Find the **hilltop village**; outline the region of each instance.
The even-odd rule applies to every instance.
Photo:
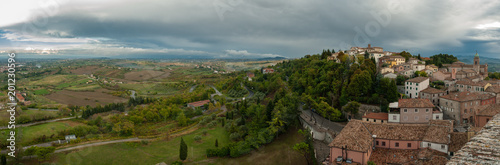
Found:
[[[346,60],[359,61],[359,58],[365,58],[375,59],[377,70],[383,77],[400,81],[397,87],[401,95],[397,102],[390,103],[388,112],[364,111],[361,117],[355,117],[338,133],[326,132],[330,138],[322,138],[329,143],[330,152],[323,164],[465,164],[498,164],[500,160],[499,131],[500,107],[498,103],[500,91],[500,80],[488,80],[488,63],[481,64],[480,56],[476,53],[473,60],[474,64],[468,64],[458,61],[448,64],[443,64],[439,67],[433,64],[426,65],[426,61],[433,61],[429,58],[401,56],[406,52],[398,53],[385,51],[380,47],[373,47],[369,44],[367,48],[353,47],[349,50],[333,53],[327,58],[338,63]],[[302,122],[313,129],[317,124],[313,122]],[[316,131],[321,132],[317,127]]]

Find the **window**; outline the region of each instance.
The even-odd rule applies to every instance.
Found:
[[[418,90],[418,88],[415,88],[415,90]]]
[[[393,120],[397,120],[396,115],[393,115]]]
[[[439,119],[439,116],[437,114],[436,119]]]
[[[379,145],[379,141],[376,141],[376,145]]]
[[[382,123],[385,121],[381,120],[381,124]]]
[[[426,109],[426,112],[429,112],[429,109]],[[434,101],[434,100],[433,99],[433,101]]]
[[[374,119],[374,122],[376,122],[376,119]]]
[[[415,109],[415,113],[418,113],[418,109]]]
[[[384,142],[382,142],[382,146],[385,146],[387,144]]]
[[[418,86],[418,83],[416,83],[416,86]]]
[[[407,109],[404,109],[405,114],[407,111]]]
[[[445,149],[445,145],[441,145],[441,149]]]
[[[464,113],[467,113],[467,109],[466,110],[465,108]]]
[[[397,141],[395,144],[395,147],[399,147],[399,143]]]
[[[428,120],[429,120],[429,116],[425,116],[425,119]]]
[[[428,147],[431,147],[431,143],[428,143]]]
[[[411,148],[411,143],[407,143],[407,147],[410,148]]]
[[[490,119],[486,119],[486,122],[489,122]]]

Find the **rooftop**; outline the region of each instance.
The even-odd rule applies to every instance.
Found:
[[[494,85],[489,87],[484,91],[487,92],[496,93],[500,93],[500,85]]]
[[[399,108],[426,108],[435,107],[430,100],[426,99],[399,99],[398,104]]]
[[[407,82],[420,83],[424,81],[430,79],[427,77],[415,77],[417,78],[413,78],[406,81]]]
[[[199,107],[209,103],[211,101],[207,100],[201,100],[203,101],[199,101],[190,103],[187,104],[195,107]]]
[[[451,93],[448,95],[441,96],[439,97],[443,98],[456,101],[460,101],[460,102],[464,101],[481,100],[489,99],[495,97],[495,96],[488,94],[484,94],[476,92],[459,92],[457,93]]]
[[[434,94],[442,93],[446,93],[446,91],[440,90],[435,88],[429,87],[425,89],[420,92]]]
[[[484,107],[484,109],[480,110],[480,113],[479,111],[478,115],[483,116],[493,116],[497,114],[500,114],[500,104],[489,104]]]
[[[377,119],[382,120],[388,120],[388,113],[370,113],[364,116],[361,117],[363,118]]]
[[[422,140],[428,128],[428,125],[424,124],[419,124],[421,125],[415,124],[410,125],[396,124],[375,124],[365,123],[366,128],[373,134],[371,135],[376,135],[377,140],[378,139],[382,139],[401,140],[409,140],[414,141],[412,140],[418,141]]]
[[[371,149],[372,145],[372,140],[373,140],[370,134],[366,128],[360,120],[351,120],[342,130],[339,135],[335,137],[333,141],[329,144],[330,147],[334,147],[339,148],[347,146],[347,149],[350,150],[363,152],[367,152]]]
[[[456,84],[464,85],[475,86],[485,86],[489,83],[483,81],[475,82],[471,80],[464,80],[460,81],[457,81]]]
[[[468,141],[468,136],[466,132],[454,132],[450,133],[450,138],[451,142],[449,146],[449,151],[452,152],[456,152],[462,148]]]
[[[447,164],[448,165],[478,164],[498,164],[500,161],[500,114],[497,114],[492,120],[485,125],[481,131],[468,142],[465,145],[462,149],[455,153],[455,154]]]

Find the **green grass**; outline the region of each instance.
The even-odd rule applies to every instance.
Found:
[[[82,165],[87,164],[91,165],[98,164],[108,165],[117,164],[154,164],[162,162],[169,164],[179,159],[179,151],[180,137],[178,137],[169,141],[157,141],[153,142],[148,145],[125,143],[120,143],[86,148],[78,151],[67,153],[60,153],[55,155],[57,164],[69,164]],[[202,137],[202,142],[194,142],[193,137],[196,135],[201,135],[202,131],[207,128],[200,129],[188,135],[182,136],[188,146],[188,162],[206,160],[206,148],[214,148],[215,140],[217,138],[220,146],[228,144],[229,139],[225,129],[220,126],[214,129],[207,129],[208,135]]]
[[[40,90],[36,90],[35,89],[34,94],[39,95],[43,95],[50,94],[48,93],[50,92],[45,89],[38,89]]]
[[[24,144],[28,143],[32,141],[36,138],[45,135],[49,137],[53,134],[57,134],[58,131],[61,131],[72,127],[68,123],[60,122],[52,122],[54,123],[49,123],[43,124],[27,127],[22,127],[18,129],[20,129],[22,134],[21,143]]]
[[[96,85],[80,86],[75,86],[67,88],[68,90],[79,91],[84,91],[95,90],[101,88],[99,85],[95,84]]]
[[[257,164],[262,165],[276,165],[274,164],[286,165],[307,164],[305,158],[291,147],[295,144],[303,141],[302,135],[299,134],[297,129],[291,129],[285,134],[281,135],[271,143],[267,145],[263,146],[247,155],[241,157],[235,158],[222,158],[212,159],[208,161],[200,162],[195,162],[192,164],[217,164],[230,165],[234,164],[245,165],[253,165]]]

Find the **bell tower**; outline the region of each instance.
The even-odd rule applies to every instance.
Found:
[[[476,53],[474,57],[474,62],[473,66],[475,71],[478,73],[480,73],[480,59],[478,54],[476,50]]]

